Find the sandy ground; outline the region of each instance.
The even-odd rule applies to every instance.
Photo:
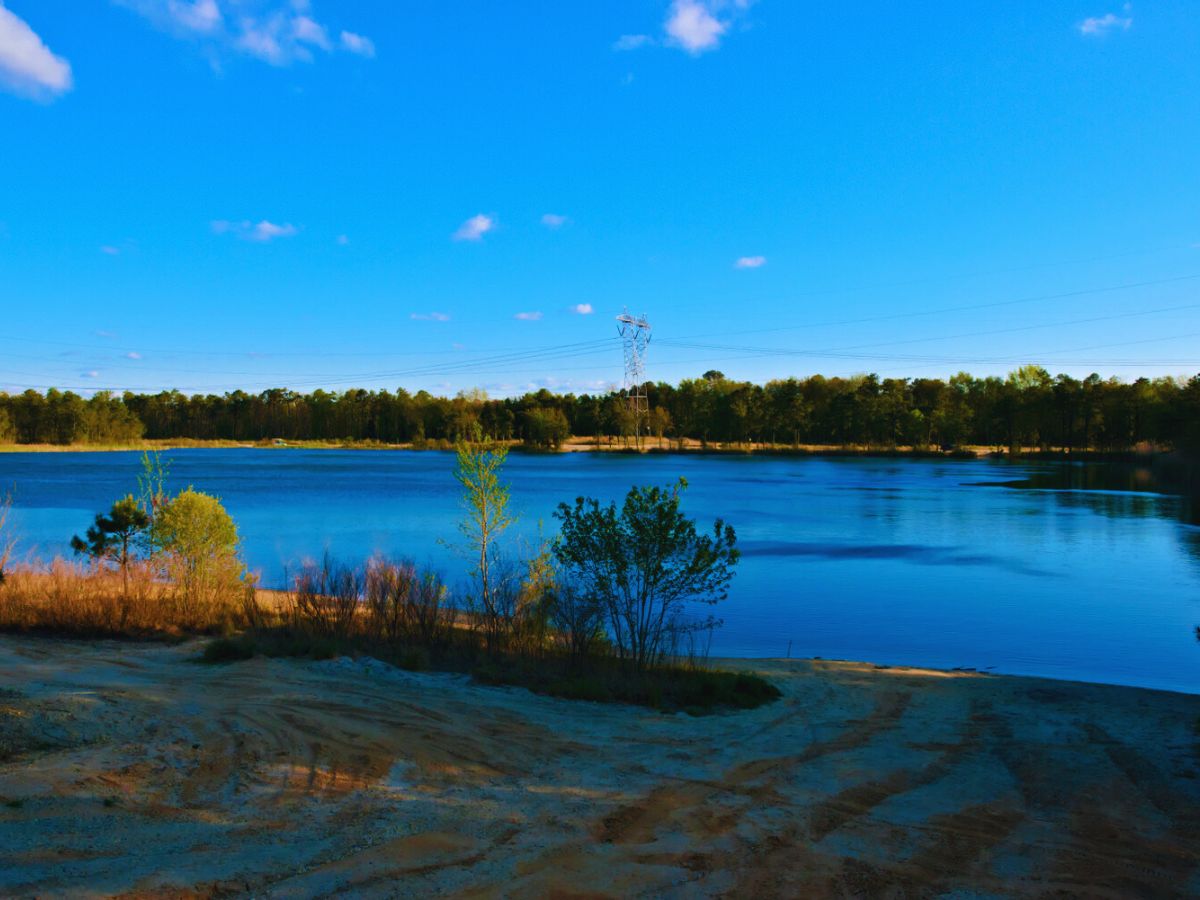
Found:
[[[411,675],[369,660],[314,663],[261,659],[214,668],[193,663],[198,648],[0,637],[0,896],[596,896],[898,897],[1059,896],[1120,897],[1200,895],[1200,697],[1132,689],[814,661],[742,662],[776,680],[786,696],[761,710],[696,718],[532,696],[521,690],[478,687],[455,675]]]

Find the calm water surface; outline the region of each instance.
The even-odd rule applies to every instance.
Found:
[[[633,456],[582,453],[547,456],[512,455],[506,468],[525,538],[553,533],[555,504],[581,494],[616,499],[633,483],[667,483],[682,475],[689,480],[684,509],[706,526],[719,514],[736,526],[743,555],[730,599],[717,609],[725,624],[712,641],[714,655],[817,656],[943,667],[968,666],[1004,672],[1119,683],[1200,692],[1200,646],[1193,633],[1200,620],[1200,531],[1190,524],[1182,498],[1112,488],[1104,469],[1084,464],[1013,464],[985,461]],[[349,562],[380,551],[436,564],[453,584],[467,568],[451,547],[460,513],[451,454],[355,451],[182,450],[170,453],[172,487],[189,486],[221,496],[240,527],[248,561],[269,587],[283,585],[285,569],[328,550]],[[0,454],[0,487],[13,486],[22,553],[67,554],[70,536],[85,529],[92,515],[135,487],[139,458],[133,453]]]

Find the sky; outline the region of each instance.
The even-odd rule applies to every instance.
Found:
[[[622,357],[615,319],[626,307],[652,324],[645,376],[673,382],[714,368],[741,379],[876,372],[884,377],[1002,374],[1030,361],[1080,377],[1190,375],[1200,371],[1200,16],[1195,0],[1119,4],[1110,0],[821,4],[799,0],[607,0],[603,3],[334,0],[0,0],[0,388],[209,392],[361,387],[509,395],[540,387],[582,393],[621,383]]]

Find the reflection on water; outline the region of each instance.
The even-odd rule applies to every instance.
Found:
[[[1057,573],[1028,567],[1018,561],[991,554],[971,552],[965,547],[947,546],[943,547],[898,544],[884,545],[848,544],[831,544],[807,542],[743,542],[740,546],[743,556],[805,556],[833,560],[901,560],[912,564],[942,566],[992,566],[1014,572],[1033,575],[1055,577]]]
[[[528,543],[554,531],[554,506],[581,494],[617,500],[632,483],[667,483],[686,476],[685,510],[706,525],[720,515],[735,525],[744,554],[729,600],[714,611],[726,622],[712,643],[715,655],[811,655],[944,667],[962,666],[1200,691],[1200,651],[1192,632],[1200,617],[1200,529],[1190,524],[1196,505],[1166,491],[1163,477],[1148,467],[979,460],[897,460],[595,454],[512,455],[507,470],[521,519],[515,536]],[[434,563],[455,583],[467,564],[438,538],[454,541],[460,512],[450,453],[206,450],[172,452],[172,482],[219,494],[239,523],[248,561],[267,585],[282,585],[286,568],[326,550],[351,561],[382,551]],[[0,485],[13,484],[24,549],[47,555],[68,552],[67,540],[86,527],[92,514],[133,488],[138,466],[135,453],[0,454]]]

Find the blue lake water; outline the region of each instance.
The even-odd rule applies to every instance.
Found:
[[[1099,468],[1088,464],[716,456],[636,456],[579,453],[511,456],[506,469],[524,540],[554,533],[553,508],[580,495],[618,499],[630,485],[688,480],[684,509],[706,527],[720,514],[736,527],[743,555],[729,600],[716,609],[725,624],[711,642],[714,656],[815,656],[941,667],[966,666],[1007,672],[1200,692],[1200,647],[1193,630],[1200,621],[1200,530],[1189,524],[1185,501],[1170,495],[1111,489]],[[266,586],[282,586],[287,568],[328,551],[350,562],[380,551],[435,564],[453,585],[468,566],[453,550],[460,510],[451,454],[434,452],[259,450],[178,450],[170,453],[172,488],[190,486],[219,495],[239,524],[247,560]],[[13,486],[21,553],[46,557],[69,552],[67,541],[115,498],[135,489],[139,457],[132,453],[0,454],[0,490]]]

